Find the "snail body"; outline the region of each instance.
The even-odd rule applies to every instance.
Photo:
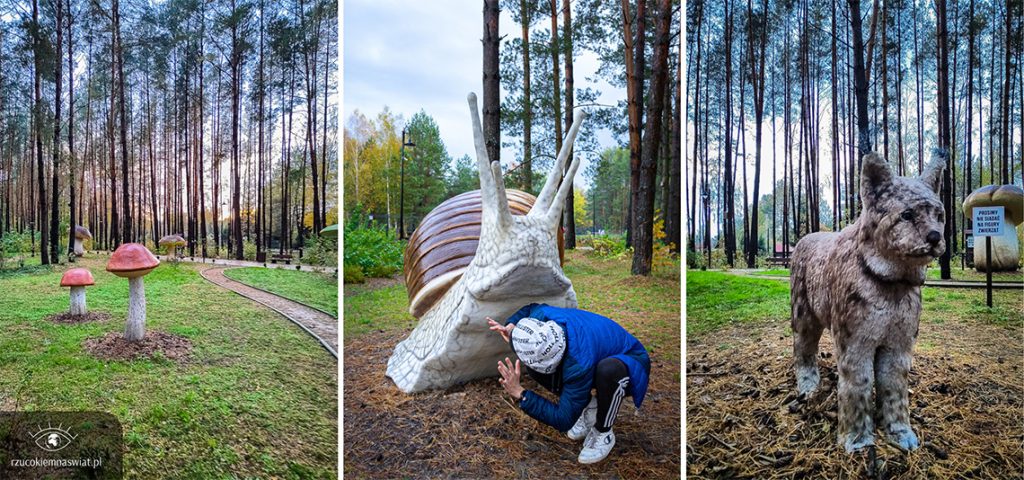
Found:
[[[488,160],[474,94],[469,95],[481,189],[454,197],[438,206],[426,216],[412,236],[406,251],[405,273],[410,301],[410,312],[420,320],[409,336],[397,345],[388,361],[387,374],[402,391],[409,393],[434,388],[445,388],[461,382],[494,375],[497,360],[511,354],[508,345],[487,328],[487,316],[501,322],[523,306],[533,302],[574,308],[577,304],[572,284],[562,270],[559,248],[561,215],[568,189],[579,166],[576,158],[562,180],[558,175],[563,169],[584,115],[578,111],[557,159],[553,172],[536,198],[524,192],[505,190],[499,163]]]

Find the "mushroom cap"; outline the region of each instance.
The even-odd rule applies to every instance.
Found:
[[[82,240],[88,239],[92,239],[93,237],[90,231],[86,227],[80,226],[75,226],[75,238]]]
[[[337,238],[338,234],[338,224],[334,224],[329,226],[328,226],[323,229],[319,232],[320,235],[327,238]]]
[[[118,247],[111,256],[106,269],[107,271],[124,278],[133,278],[146,275],[160,264],[159,260],[143,245],[136,243],[125,243]]]
[[[968,217],[972,217],[973,207],[1001,206],[1005,207],[1006,219],[1016,225],[1020,225],[1024,220],[1024,189],[1015,185],[988,185],[979,188],[974,191],[964,200],[963,207],[964,214]]]
[[[176,247],[185,245],[186,241],[181,235],[177,234],[172,234],[162,237],[157,243],[162,246],[171,245]]]
[[[81,287],[94,285],[94,279],[90,271],[85,268],[75,268],[67,271],[63,274],[60,284],[61,287]]]

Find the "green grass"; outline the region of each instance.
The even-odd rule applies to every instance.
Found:
[[[98,410],[112,413],[122,421],[125,441],[125,478],[336,478],[337,439],[336,361],[303,331],[274,312],[203,280],[190,265],[163,265],[145,277],[147,303],[147,331],[159,330],[188,337],[194,348],[190,362],[179,364],[164,360],[102,361],[82,350],[83,340],[123,330],[127,304],[127,280],[107,274],[100,259],[84,259],[75,266],[90,268],[97,284],[87,290],[89,310],[110,313],[110,321],[67,326],[51,323],[45,316],[68,309],[68,290],[59,287],[61,269],[0,277],[0,368],[0,408],[28,410]]]
[[[975,281],[986,282],[986,273],[969,268],[961,270],[958,264],[951,268],[951,278],[954,280]],[[992,278],[994,282],[1002,282],[1013,281],[1020,282],[1024,281],[1024,273],[1017,271],[1015,272],[993,272]],[[932,267],[927,270],[927,278],[933,280],[937,280],[941,278],[941,270],[937,267]]]
[[[660,269],[651,277],[633,277],[630,273],[630,258],[601,259],[570,251],[564,269],[567,276],[572,280],[580,308],[595,312],[615,320],[640,339],[652,355],[658,355],[665,360],[679,361],[680,345],[680,288],[677,265]],[[370,290],[362,286],[354,286],[345,298],[344,317],[346,343],[367,333],[378,330],[389,331],[411,329],[417,322],[408,312],[408,299],[404,285],[398,284]]]
[[[403,284],[396,284],[377,289],[360,289],[360,293],[354,295],[346,296],[344,310],[344,337],[345,341],[376,330],[382,330],[386,331],[414,327],[417,320],[408,313],[409,302],[405,288]],[[346,289],[351,287],[346,285]]]
[[[707,333],[736,322],[764,321],[789,318],[789,285],[784,281],[743,277],[726,273],[689,270],[686,275],[687,309],[686,327],[688,335]]]
[[[276,294],[289,299],[320,309],[337,317],[338,313],[338,279],[329,274],[293,270],[252,267],[245,268],[231,268],[224,271],[225,275],[232,279]]]
[[[718,272],[691,271],[687,271],[687,333],[695,335],[708,334],[729,325],[751,322],[788,322],[790,317],[789,283],[781,280],[750,278]],[[993,296],[993,308],[989,309],[985,304],[985,289],[960,289],[925,287],[922,291],[923,302],[922,321],[940,324],[950,320],[977,322],[1008,327],[1019,327],[1024,321],[1024,307],[1020,290],[995,290]]]
[[[985,273],[977,271],[973,269],[965,269],[961,270],[958,263],[951,270],[951,277],[953,280],[972,281],[979,281],[983,282],[987,279]],[[993,281],[1000,282],[1014,281],[1019,282],[1024,281],[1024,272],[1018,271],[1016,272],[997,272],[993,274]],[[770,276],[790,276],[790,269],[778,268],[777,269],[759,270],[752,273],[753,275]],[[927,278],[931,280],[939,280],[941,273],[940,269],[936,265],[927,269]]]

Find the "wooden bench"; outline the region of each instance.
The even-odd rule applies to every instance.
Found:
[[[790,261],[790,257],[787,255],[777,255],[779,256],[767,257],[766,262],[767,266],[772,267],[778,267],[789,268]]]
[[[286,265],[290,265],[290,263],[293,259],[293,256],[290,254],[272,254],[271,257],[271,263],[275,264],[279,261],[283,261]]]

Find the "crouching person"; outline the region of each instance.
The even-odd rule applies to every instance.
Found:
[[[612,428],[621,404],[626,397],[632,397],[635,407],[640,408],[646,392],[650,368],[650,359],[644,346],[632,335],[614,321],[597,314],[577,309],[558,308],[542,304],[529,304],[508,319],[504,326],[488,317],[490,329],[500,334],[511,346],[518,358],[514,364],[509,358],[498,362],[499,381],[507,393],[512,396],[522,410],[535,419],[567,434],[573,440],[585,440],[577,461],[584,464],[596,463],[606,458],[616,442]],[[560,397],[557,403],[553,403],[519,385],[522,366],[538,384]]]

